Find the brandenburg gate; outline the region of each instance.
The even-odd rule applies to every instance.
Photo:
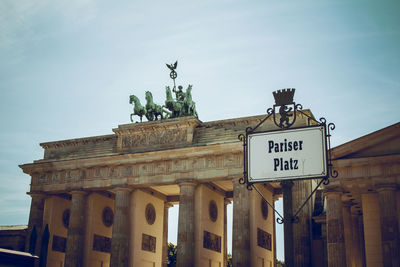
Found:
[[[63,267],[96,266],[138,266],[142,267],[167,266],[168,258],[168,223],[178,225],[177,266],[183,267],[226,266],[227,254],[227,204],[233,202],[232,254],[234,267],[261,266],[270,267],[275,266],[276,251],[275,244],[275,213],[258,194],[238,182],[243,175],[243,144],[238,138],[249,126],[259,125],[265,115],[206,122],[198,120],[195,105],[191,98],[191,85],[183,93],[182,86],[175,87],[176,63],[170,66],[176,99],[172,99],[170,87],[165,88],[167,99],[162,107],[154,104],[151,92],[146,92],[147,106],[141,106],[138,97],[131,95],[130,102],[134,105],[134,112],[131,116],[132,123],[120,125],[109,135],[42,143],[44,158],[20,166],[26,174],[31,175],[30,195],[32,199],[29,219],[26,251],[41,257],[41,266]],[[298,241],[294,246],[301,258],[310,258],[310,242],[302,242],[310,233],[311,203],[298,215],[305,224],[294,227]],[[280,184],[273,183],[257,184],[257,188],[271,204],[281,195]],[[300,203],[311,191],[311,182],[299,181],[293,187],[293,202]],[[179,218],[176,222],[168,218],[168,208],[179,203]],[[308,117],[300,114],[295,122],[297,127],[306,126]],[[275,127],[272,120],[263,123],[262,130],[269,130]],[[133,124],[133,114],[140,116],[140,122]],[[142,123],[143,115],[148,119]],[[312,116],[309,110],[303,111]]]
[[[44,158],[33,163],[20,166],[31,178],[30,195],[32,199],[28,230],[27,250],[34,248],[34,254],[42,256],[47,249],[47,266],[166,266],[167,254],[167,237],[168,223],[178,223],[178,253],[177,258],[179,266],[224,266],[227,252],[226,235],[227,230],[226,215],[226,205],[233,200],[233,255],[246,266],[252,260],[265,263],[260,266],[270,266],[275,260],[274,213],[262,202],[259,196],[237,183],[243,171],[243,159],[242,144],[236,137],[249,125],[257,124],[264,116],[251,117],[203,123],[194,117],[187,117],[121,125],[110,135],[43,143]],[[271,202],[280,193],[277,185],[259,186]],[[168,207],[179,202],[179,222],[168,220]]]

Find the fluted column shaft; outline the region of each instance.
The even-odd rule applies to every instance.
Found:
[[[360,267],[362,266],[366,266],[365,245],[364,230],[364,226],[363,217],[361,214],[358,218],[358,230],[357,228],[359,235],[359,244],[358,246],[360,250]]]
[[[112,267],[129,267],[130,245],[129,246],[130,240],[130,200],[131,188],[119,187],[115,189],[115,199],[114,206],[115,213],[112,234],[110,265]]]
[[[251,266],[250,253],[250,210],[249,205],[250,203],[249,190],[247,190],[246,185],[239,184],[238,181],[233,181],[233,216],[232,247],[232,256],[233,266],[238,267],[246,267]]]
[[[177,267],[193,267],[194,265],[195,254],[194,233],[195,226],[194,225],[194,200],[196,183],[189,181],[179,183],[180,188],[179,211],[178,227],[177,254]]]
[[[85,227],[86,201],[86,192],[82,191],[73,191],[71,193],[72,197],[71,202],[70,217],[68,229],[66,249],[65,263],[65,267],[79,267],[83,266],[84,250]]]
[[[346,203],[342,203],[343,223],[344,230],[345,248],[347,266],[350,266],[348,267],[354,266],[353,254],[356,248],[355,249],[355,244],[353,244],[352,228],[351,207],[351,203],[349,202],[344,202]]]
[[[367,193],[361,195],[362,202],[363,222],[364,236],[365,258],[365,262],[367,267],[378,267],[382,266],[383,258],[382,260],[381,234],[380,221],[380,217],[379,198],[377,193]]]
[[[344,241],[344,229],[342,217],[342,209],[341,192],[326,192],[327,206],[326,216],[327,230],[327,240],[328,262],[328,267],[341,267],[346,266],[345,239]]]
[[[293,231],[293,256],[294,254],[293,265],[295,266],[304,267],[312,265],[311,254],[311,246],[312,242],[311,237],[310,227],[311,223],[312,209],[311,201],[308,201],[298,214],[299,219],[299,223],[292,223]],[[295,180],[292,189],[292,202],[293,214],[302,202],[303,204],[312,191],[311,184],[311,180]],[[282,196],[285,198],[285,195]]]
[[[351,266],[358,267],[362,267],[363,265],[361,247],[363,245],[361,242],[361,237],[359,229],[359,220],[361,216],[362,215],[356,214],[351,214],[352,220],[352,238],[353,242],[352,253],[353,265]]]
[[[399,237],[399,228],[397,216],[396,212],[397,210],[396,187],[391,187],[382,187],[377,190],[378,192],[381,226],[382,252],[383,266],[386,267],[396,266],[400,266]]]
[[[44,204],[45,196],[44,194],[30,193],[31,199],[32,197],[31,203],[29,219],[28,227],[28,231],[26,240],[25,251],[31,253],[35,255],[40,255],[41,239],[41,235],[43,227],[43,222]],[[34,228],[36,232],[32,235],[36,235],[36,242],[31,244],[30,237],[35,238],[31,235]]]
[[[41,252],[42,232],[44,228],[43,225],[43,219],[45,198],[44,194],[33,193],[29,193],[32,199],[31,202],[30,212],[26,239],[25,246],[25,251],[30,253],[34,255],[40,256]],[[34,267],[38,267],[40,263],[39,261],[36,261]]]

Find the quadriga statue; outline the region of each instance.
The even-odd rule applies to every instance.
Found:
[[[178,90],[173,89],[176,95],[176,100],[173,99],[171,90],[169,86],[166,87],[166,96],[165,107],[171,111],[171,118],[187,116],[194,116],[198,117],[196,109],[195,103],[192,99],[191,91],[192,89],[192,85],[189,85],[185,93],[184,91],[183,93],[182,86],[178,86]]]

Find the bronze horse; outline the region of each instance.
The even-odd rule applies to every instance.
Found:
[[[131,114],[130,115],[130,119],[132,123],[133,121],[132,116],[135,115],[136,115],[140,117],[140,122],[142,122],[142,118],[145,114],[146,116],[146,110],[141,104],[139,99],[134,95],[130,95],[130,99],[129,102],[130,104],[134,103],[133,113]]]

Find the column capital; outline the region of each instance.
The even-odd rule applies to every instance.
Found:
[[[172,204],[168,202],[164,202],[164,208],[170,209],[168,208],[173,207],[173,204]]]
[[[346,207],[350,207],[355,205],[352,201],[348,200],[350,201],[342,201],[342,206],[348,208]]]
[[[377,184],[375,189],[377,193],[384,191],[396,191],[397,189],[397,185],[395,184]]]
[[[46,198],[47,196],[48,195],[44,192],[37,191],[35,192],[27,192],[26,194],[31,196],[32,198],[36,197],[37,198],[41,198],[39,197]]]
[[[126,186],[117,186],[111,189],[114,191],[120,191],[131,192],[135,189],[134,188]]]
[[[88,193],[87,191],[81,190],[73,190],[69,192],[69,194],[74,195],[87,195]]]
[[[235,178],[231,180],[233,185],[241,184],[239,182],[239,179],[237,178]]]
[[[272,196],[273,202],[276,202],[279,198],[283,197],[275,194]]]
[[[191,185],[195,186],[199,183],[194,179],[181,179],[177,180],[174,182],[180,186],[187,185]]]
[[[342,188],[338,187],[331,187],[323,189],[323,190],[325,196],[330,195],[337,194],[342,195],[343,193],[343,192]]]
[[[292,180],[284,180],[280,182],[280,186],[283,187],[293,187],[294,183]]]
[[[224,198],[224,204],[227,205],[233,202],[232,201],[232,200],[227,198]]]

